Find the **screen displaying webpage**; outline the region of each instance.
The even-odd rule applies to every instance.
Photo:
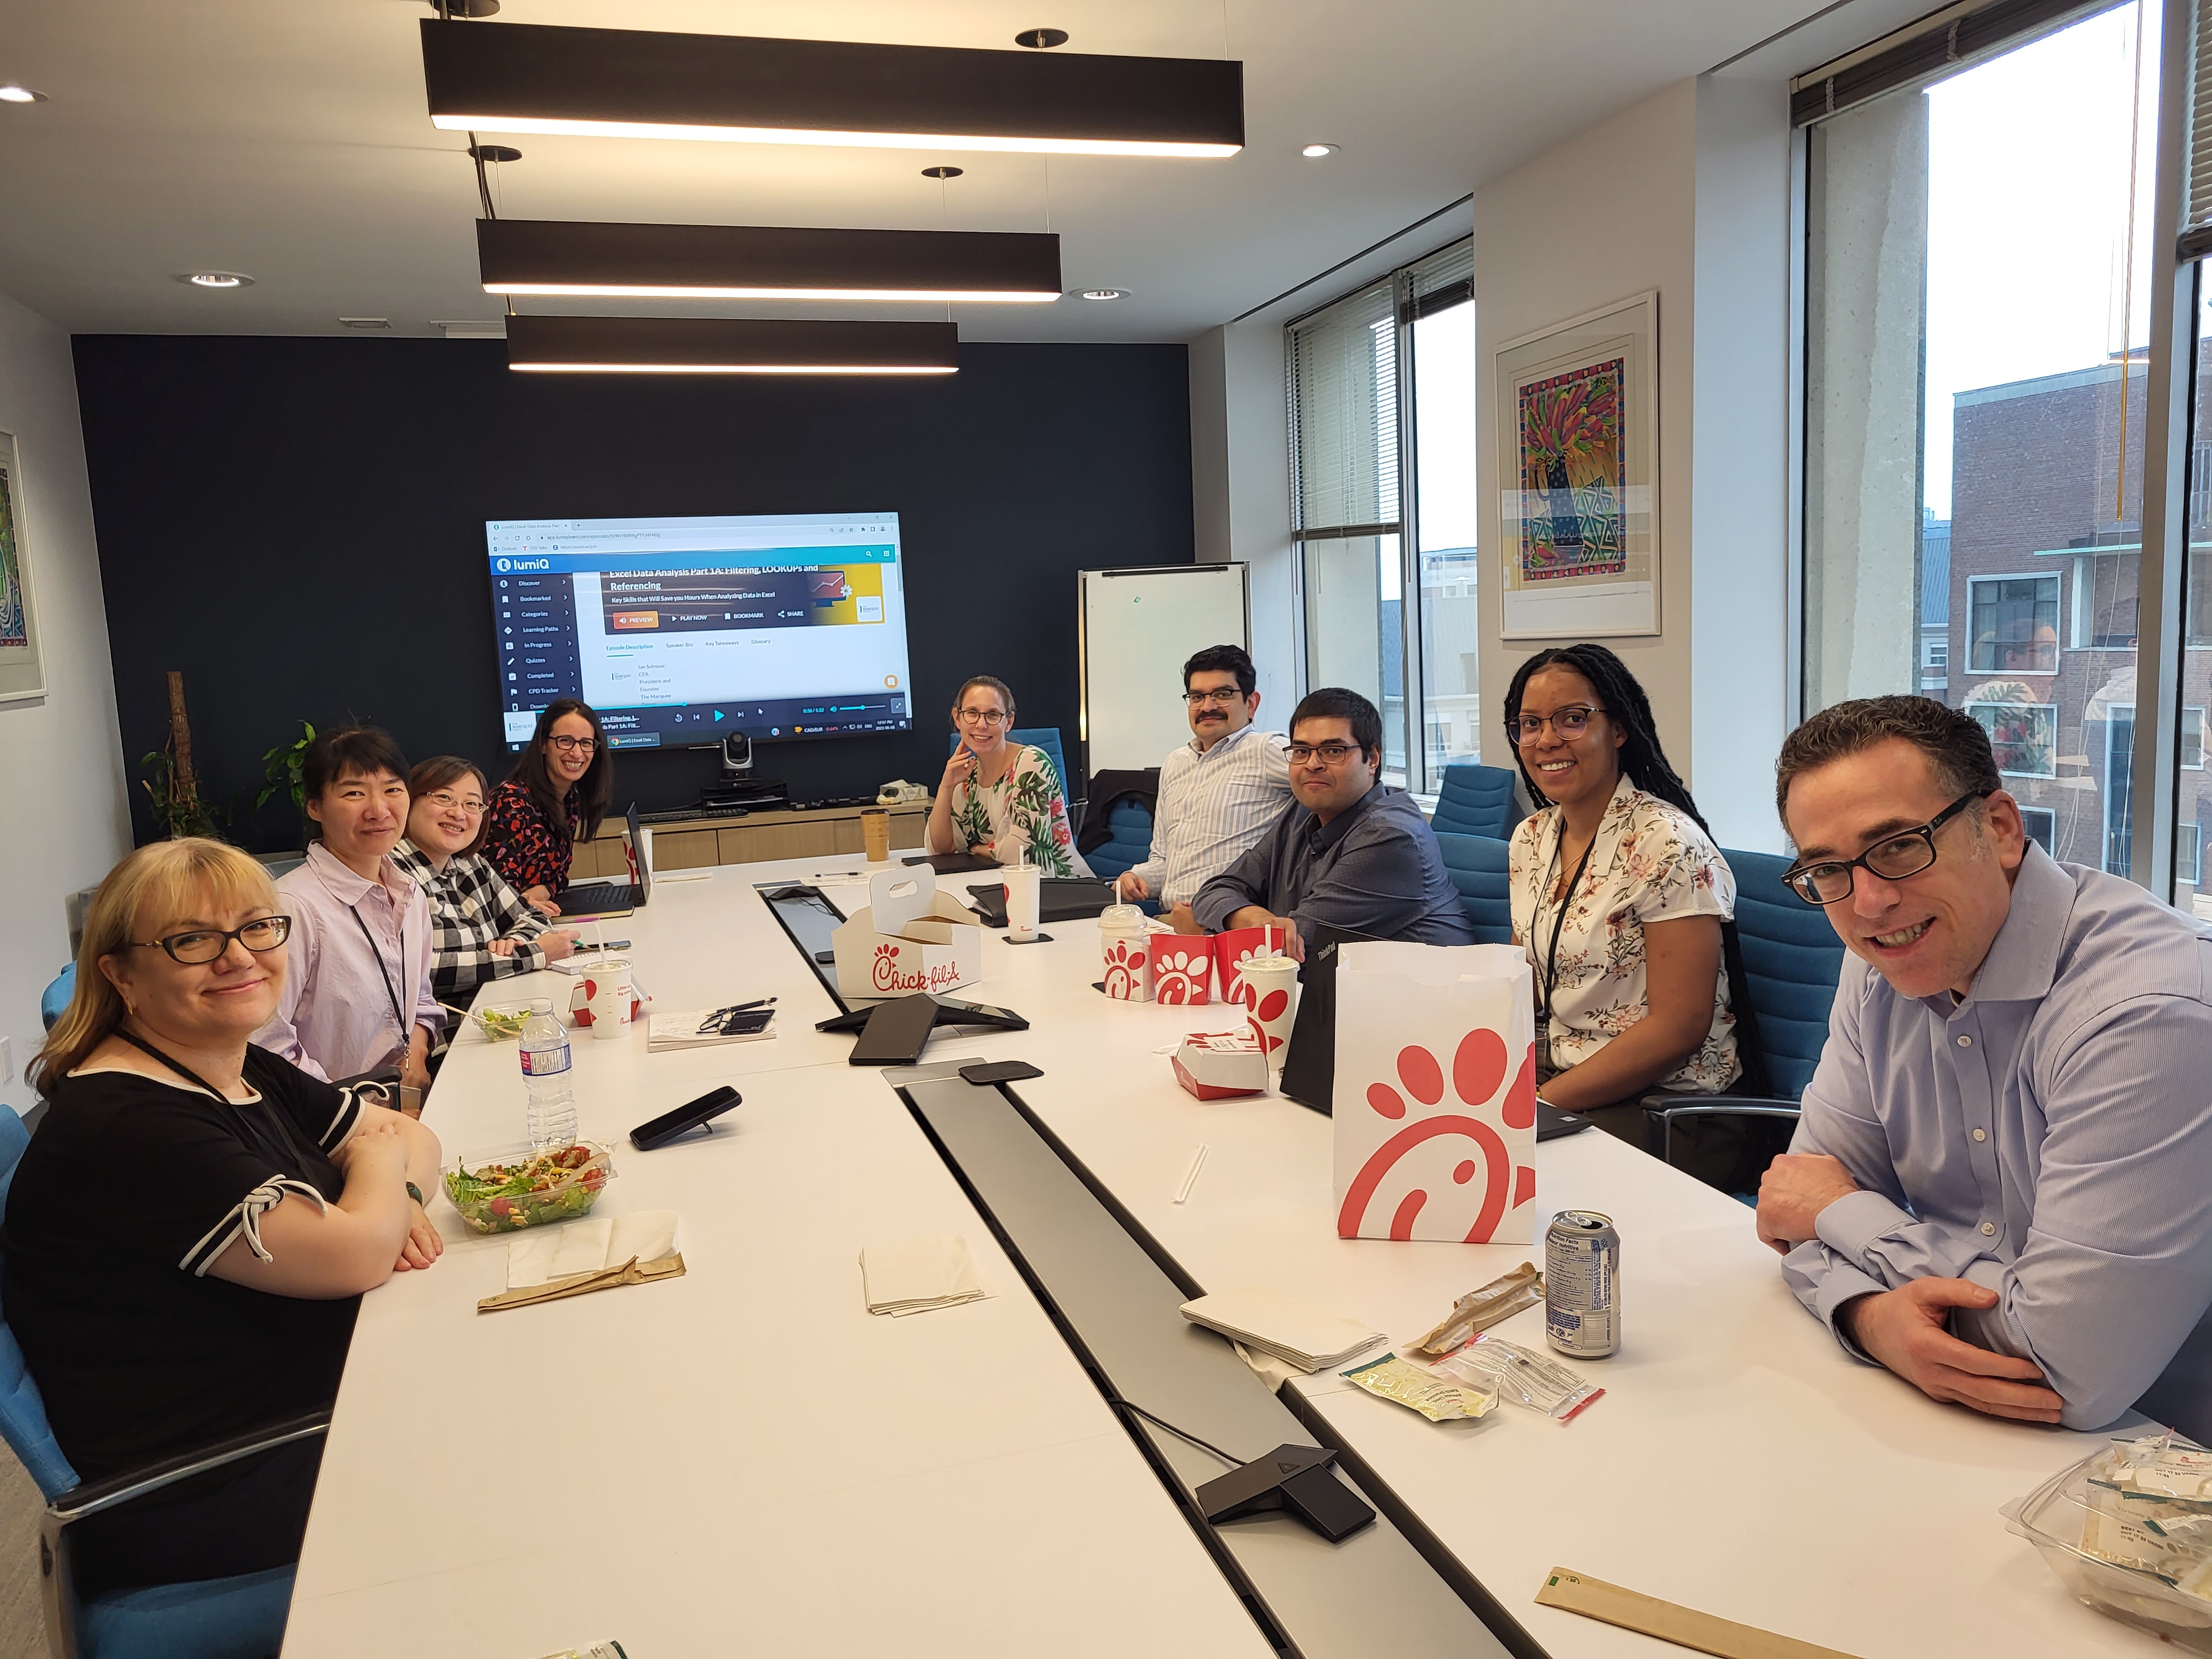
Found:
[[[512,750],[527,743],[539,712],[556,697],[580,696],[598,712],[613,748],[708,744],[733,732],[767,740],[911,729],[907,633],[897,514],[878,514],[489,521],[486,532],[506,741]]]

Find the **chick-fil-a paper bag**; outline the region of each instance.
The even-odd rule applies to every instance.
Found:
[[[1406,943],[1347,942],[1340,948],[1336,970],[1335,1066],[1333,1097],[1334,1183],[1340,1237],[1528,1243],[1535,1238],[1534,1109],[1536,1091],[1531,971],[1519,946],[1499,945],[1439,946]]]

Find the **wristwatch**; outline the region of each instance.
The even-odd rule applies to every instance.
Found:
[[[426,1201],[422,1191],[411,1179],[405,1182],[405,1189],[411,1200],[420,1206],[427,1207]]]

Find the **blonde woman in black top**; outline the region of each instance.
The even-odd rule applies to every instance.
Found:
[[[428,1268],[443,1247],[421,1203],[440,1163],[437,1137],[415,1121],[309,1075],[248,1040],[274,1010],[285,973],[289,921],[263,866],[234,847],[186,838],[139,848],[109,873],[88,909],[72,1003],[51,1032],[31,1074],[52,1104],[19,1163],[7,1200],[0,1296],[63,1452],[88,1481],[126,1473],[327,1405],[339,1381],[359,1297],[398,1271]],[[320,1439],[301,1441],[74,1527],[79,1594],[258,1571],[296,1559],[320,1455]]]

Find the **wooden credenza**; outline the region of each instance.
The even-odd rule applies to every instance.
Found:
[[[796,811],[768,808],[743,817],[685,819],[650,825],[654,872],[779,859],[855,854],[864,852],[860,806]],[[596,838],[576,848],[571,871],[572,881],[611,878],[627,874],[621,848],[622,820],[610,818]],[[932,802],[926,800],[890,808],[892,848],[921,848]]]

